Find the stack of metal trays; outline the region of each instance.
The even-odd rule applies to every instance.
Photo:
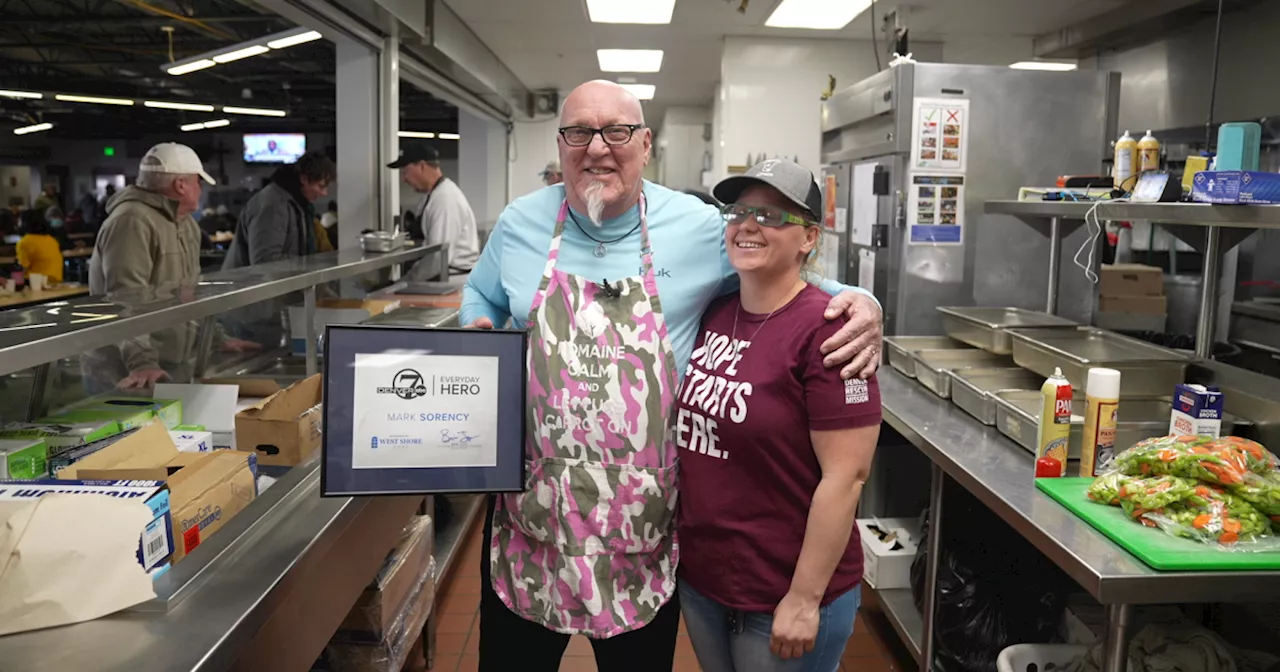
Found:
[[[1020,368],[975,368],[953,370],[949,372],[951,379],[950,388],[951,398],[954,403],[984,424],[990,426],[996,425],[996,405],[994,394],[1003,391],[1036,391],[1044,383],[1044,378],[1038,375]]]
[[[1020,366],[1045,376],[1051,375],[1058,367],[1075,389],[1083,392],[1089,368],[1102,367],[1114,369],[1121,373],[1121,399],[1163,397],[1173,394],[1176,385],[1184,382],[1190,359],[1189,355],[1090,326],[1072,330],[1060,329],[1022,329],[1009,332],[1013,339],[1013,359]]]
[[[949,336],[975,347],[997,354],[1012,354],[1012,341],[1008,330],[1023,328],[1077,328],[1078,323],[1051,314],[1009,307],[938,307],[937,309],[943,316],[944,329]]]
[[[1000,391],[993,395],[996,407],[996,425],[999,431],[1033,453],[1037,444],[1042,401],[1039,390],[1026,391]],[[1144,439],[1167,435],[1172,405],[1168,399],[1149,399],[1122,399],[1119,408],[1115,444],[1118,449],[1125,449]],[[1079,459],[1082,444],[1086,407],[1083,395],[1077,395],[1072,402],[1072,423],[1069,442],[1068,459]],[[1222,423],[1222,435],[1234,434],[1237,428],[1251,423],[1225,413]]]
[[[966,345],[946,336],[896,336],[883,338],[885,345],[884,352],[890,366],[909,378],[915,378],[915,361],[913,353],[922,350],[945,350],[968,349]]]
[[[1010,368],[1015,365],[1010,357],[973,349],[961,349],[957,350],[921,350],[913,353],[916,378],[919,382],[942,398],[949,398],[951,394],[951,371],[978,368]]]

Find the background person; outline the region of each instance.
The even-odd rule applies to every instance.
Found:
[[[859,606],[863,556],[854,520],[857,504],[869,472],[879,432],[881,412],[877,379],[845,380],[824,364],[820,345],[838,329],[822,315],[830,297],[802,279],[802,270],[819,244],[822,197],[812,173],[793,162],[766,161],[717,185],[714,196],[725,202],[725,240],[729,261],[740,277],[740,292],[717,299],[704,313],[674,424],[680,455],[679,537],[681,541],[680,593],[682,609],[695,652],[704,672],[837,672]],[[751,390],[723,414],[712,408],[713,397],[697,392],[709,386]],[[728,361],[708,355],[722,341],[737,354]]]
[[[23,222],[20,228],[21,237],[16,246],[17,263],[22,266],[28,278],[32,274],[45,275],[50,283],[60,283],[63,279],[64,262],[59,241],[55,237],[49,224],[40,211],[30,210],[23,213]]]
[[[559,160],[553,160],[548,163],[540,175],[541,178],[546,186],[553,186],[563,182],[563,174]]]
[[[400,157],[387,167],[400,170],[403,181],[419,193],[424,194],[418,217],[425,244],[449,243],[448,264],[452,274],[470,273],[479,258],[480,249],[475,216],[462,190],[442,172],[438,151],[428,145],[414,143],[402,148]]]
[[[247,202],[240,214],[234,237],[223,265],[224,270],[266,263],[315,253],[318,248],[313,221],[315,217],[314,202],[327,194],[329,186],[336,176],[336,169],[332,161],[321,152],[307,152],[294,163],[277,169],[265,186]]]

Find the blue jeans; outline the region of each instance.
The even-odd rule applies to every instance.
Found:
[[[680,580],[679,587],[682,609],[688,632],[698,660],[704,672],[837,672],[843,652],[853,631],[856,614],[860,604],[860,584],[820,610],[819,629],[813,650],[800,658],[783,660],[772,653],[769,648],[773,618],[772,613],[745,612],[738,615],[744,619],[742,633],[733,633],[728,620],[732,610],[700,594],[685,582]]]

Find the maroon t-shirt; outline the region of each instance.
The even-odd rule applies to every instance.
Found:
[[[823,315],[831,296],[808,285],[793,300],[768,317],[741,312],[738,294],[718,299],[706,310],[678,400],[674,434],[680,457],[680,494],[677,521],[681,553],[680,573],[697,591],[730,608],[771,613],[789,590],[804,539],[811,502],[822,475],[808,432],[877,425],[882,419],[877,380],[841,380],[839,368],[824,368],[820,345],[840,328],[843,321],[828,322]],[[843,557],[828,584],[824,605],[856,586],[861,579],[863,558],[859,536],[855,527]],[[733,333],[736,314],[738,318],[736,340]]]

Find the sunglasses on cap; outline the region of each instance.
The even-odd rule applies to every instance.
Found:
[[[751,217],[758,225],[770,228],[778,228],[789,225],[796,225],[804,227],[816,226],[817,223],[787,212],[770,208],[763,208],[734,204],[728,204],[721,207],[722,216],[727,224],[743,224]]]

